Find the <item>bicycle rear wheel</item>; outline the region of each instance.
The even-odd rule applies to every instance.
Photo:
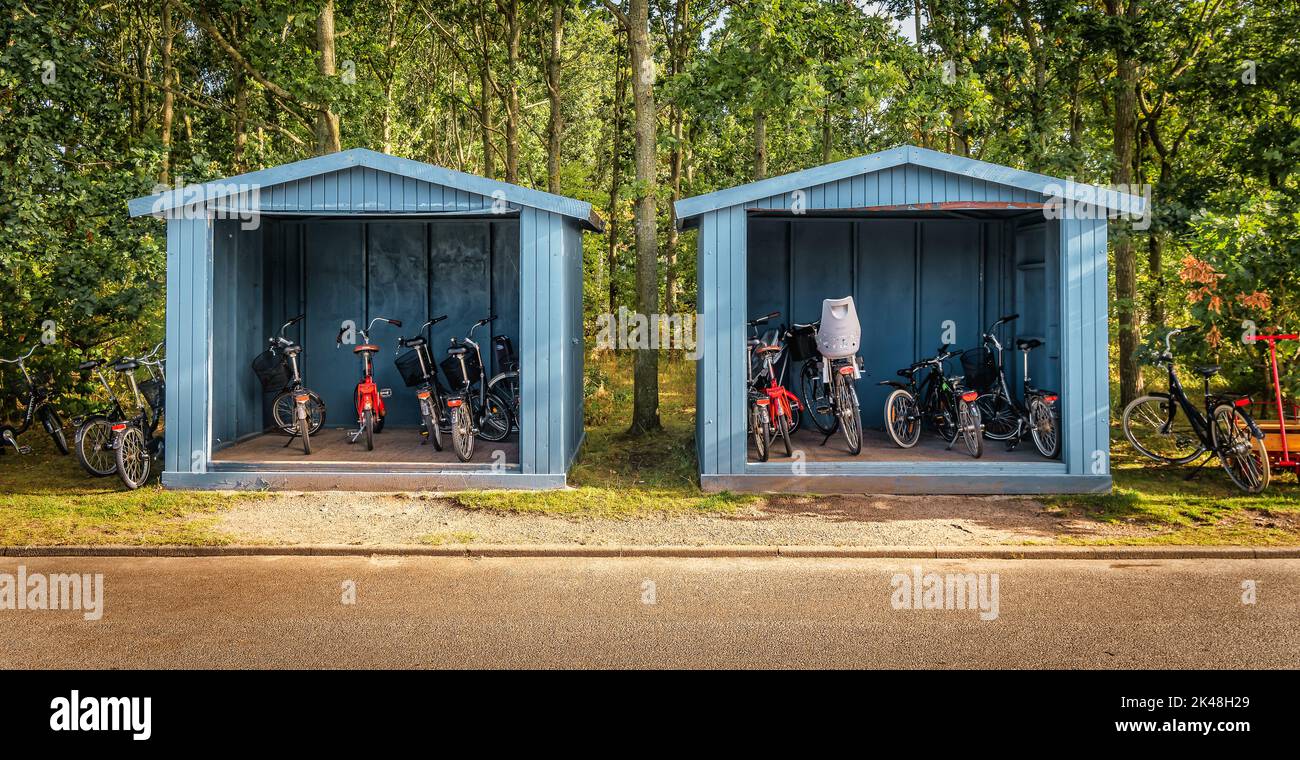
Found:
[[[1040,454],[1045,457],[1051,459],[1056,458],[1060,452],[1060,431],[1056,413],[1052,406],[1042,396],[1034,396],[1029,402],[1029,421],[1031,436]]]
[[[127,488],[133,490],[140,488],[148,479],[150,472],[151,458],[148,451],[148,445],[143,432],[136,424],[129,424],[118,436],[115,447],[116,469],[120,479]]]
[[[1216,452],[1224,469],[1236,485],[1247,493],[1256,494],[1262,492],[1268,485],[1270,478],[1270,468],[1268,454],[1262,441],[1253,435],[1245,413],[1231,404],[1222,404],[1214,409],[1212,433]]]
[[[1009,440],[1015,437],[1019,429],[1019,417],[1009,400],[1002,393],[991,393],[980,394],[976,401],[984,428],[984,437],[994,440],[1002,441]]]
[[[957,416],[960,433],[969,454],[974,458],[980,458],[982,454],[982,435],[980,413],[977,405],[959,399]]]
[[[862,430],[859,404],[853,384],[842,375],[837,374],[834,381],[836,388],[836,410],[839,420],[839,426],[843,431],[850,454],[856,456],[861,452],[862,444]]]
[[[113,440],[112,423],[108,418],[102,415],[92,415],[84,420],[75,433],[74,437],[76,457],[81,466],[93,477],[105,477],[113,474],[116,470],[116,459],[112,444]]]
[[[272,415],[274,424],[284,435],[293,435],[297,428],[295,391],[286,390],[276,395],[272,403]],[[321,398],[313,391],[307,390],[309,399],[306,406],[310,423],[310,434],[316,435],[324,423],[326,415],[325,405]]]
[[[770,428],[771,426],[767,408],[751,402],[750,408],[751,422],[750,426],[756,449],[757,457],[760,462],[766,462],[769,458]]]
[[[461,404],[453,409],[451,423],[452,441],[458,457],[463,462],[467,462],[472,458],[474,449],[474,434],[470,410],[466,404]]]
[[[374,449],[375,418],[373,410],[367,409],[363,411],[362,427],[365,440],[366,448],[369,452]]]
[[[1122,427],[1129,442],[1141,455],[1158,462],[1168,464],[1185,464],[1195,460],[1204,453],[1205,449],[1191,423],[1175,401],[1166,396],[1147,395],[1137,398],[1126,407],[1122,416]]]
[[[783,442],[786,457],[791,457],[793,453],[790,436],[791,422],[789,415],[782,411],[778,411],[776,429]]]
[[[886,431],[895,444],[902,448],[912,448],[919,440],[921,429],[919,409],[915,400],[910,391],[898,387],[887,397],[884,407],[884,418]]]

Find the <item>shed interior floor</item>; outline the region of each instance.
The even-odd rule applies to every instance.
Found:
[[[986,439],[980,460],[973,460],[960,442],[950,450],[946,450],[946,443],[932,432],[926,431],[916,446],[910,449],[903,449],[894,444],[883,430],[865,429],[862,451],[856,458],[849,453],[842,433],[836,432],[822,445],[825,436],[809,425],[801,428],[791,437],[792,448],[803,451],[806,462],[995,462],[1048,462],[1037,452],[1031,440],[1024,440],[1014,451],[1007,451],[1005,443]],[[769,462],[779,462],[785,459],[783,446],[778,439],[772,446]],[[750,462],[759,462],[751,435],[749,439],[748,458]]]
[[[422,444],[417,428],[392,427],[375,436],[374,450],[367,451],[363,442],[351,444],[347,441],[348,430],[341,428],[325,428],[311,438],[312,455],[304,455],[300,441],[296,440],[286,448],[288,437],[277,433],[261,434],[213,452],[213,465],[251,465],[300,470],[330,469],[335,470],[377,470],[482,469],[500,461],[508,467],[518,467],[518,446],[514,435],[499,443],[476,440],[474,454],[470,462],[461,462],[451,447],[450,436],[444,434],[443,451],[436,451],[432,444]]]

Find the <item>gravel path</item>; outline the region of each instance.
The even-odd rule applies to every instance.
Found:
[[[631,545],[975,545],[1053,541],[1058,534],[1100,535],[1104,528],[1045,511],[1041,504],[1031,499],[995,497],[920,497],[886,496],[773,497],[763,505],[744,508],[730,515],[657,515],[622,519],[578,518],[468,510],[433,494],[378,494],[355,492],[276,493],[272,498],[247,502],[222,513],[215,528],[233,535],[238,542],[297,544],[355,544],[362,545],[440,543]]]

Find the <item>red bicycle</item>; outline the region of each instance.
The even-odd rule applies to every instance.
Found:
[[[399,328],[403,325],[400,320],[393,320],[382,317],[375,317],[365,329],[360,331],[361,343],[353,347],[353,353],[362,356],[363,372],[362,380],[357,384],[354,397],[358,420],[358,429],[348,434],[348,443],[354,443],[364,435],[367,450],[373,450],[374,446],[373,440],[375,433],[382,432],[386,412],[383,399],[391,396],[391,389],[379,389],[373,378],[373,356],[381,350],[370,341],[369,332],[377,322],[385,322]],[[341,347],[344,338],[350,328],[346,323],[341,328],[336,340],[336,347]]]
[[[787,458],[794,454],[789,435],[797,429],[803,405],[797,396],[785,388],[779,380],[777,366],[785,348],[776,336],[770,343],[758,337],[757,328],[780,316],[778,311],[747,322],[754,334],[747,341],[749,373],[749,424],[760,461],[768,461],[771,444],[777,436],[781,437]]]

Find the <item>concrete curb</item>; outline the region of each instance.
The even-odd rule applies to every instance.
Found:
[[[1016,546],[765,546],[759,545],[691,546],[485,545],[436,546],[404,545],[361,546],[347,545],[114,546],[0,546],[0,557],[204,557],[275,556],[306,557],[337,556],[361,557],[376,556],[417,556],[483,558],[618,558],[641,557],[674,558],[746,558],[1017,559],[1161,560],[1178,559],[1300,559],[1300,546],[1274,547],[1224,546],[1063,546],[1052,545]]]

